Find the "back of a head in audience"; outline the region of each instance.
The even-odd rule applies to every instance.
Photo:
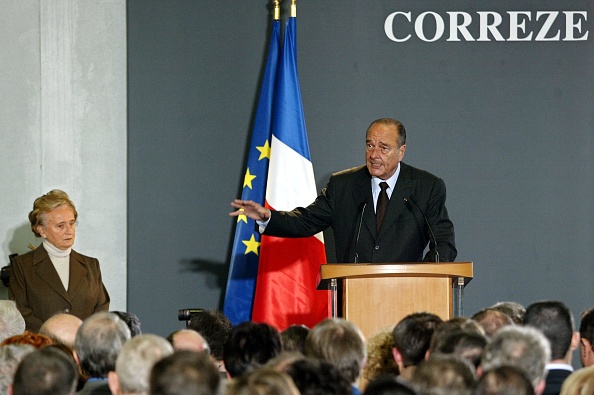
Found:
[[[523,324],[525,314],[526,310],[520,303],[508,301],[506,302],[498,302],[491,307],[491,309],[498,310],[508,315],[517,326]]]
[[[475,369],[480,365],[482,353],[487,344],[487,338],[480,333],[462,330],[459,330],[448,334],[438,342],[434,353],[443,355],[453,355],[466,360],[473,365]]]
[[[462,330],[477,333],[484,336],[486,335],[482,326],[474,320],[466,317],[454,317],[437,325],[433,333],[429,349],[430,354],[434,352],[439,342],[453,332],[457,332]]]
[[[75,344],[75,351],[79,359],[83,372],[91,378],[107,378],[108,372],[114,370],[117,356],[123,345],[126,341],[130,339],[130,331],[126,324],[115,314],[107,312],[100,312],[92,315],[84,320],[76,335]]]
[[[112,394],[118,395],[123,394],[148,394],[149,388],[149,375],[154,364],[161,359],[173,353],[173,348],[167,340],[159,336],[151,334],[141,334],[127,341],[123,346],[116,360],[115,371],[110,371],[108,375],[109,384]]]
[[[548,341],[544,335],[537,329],[529,327],[512,325],[499,330],[485,348],[482,358],[481,365],[481,370],[484,372],[506,365],[517,367],[523,371],[531,381],[537,395],[540,395],[544,389],[544,381],[546,374],[545,366],[550,358],[550,346]]]
[[[383,375],[388,374],[394,376],[398,375],[398,367],[394,359],[393,353],[394,343],[392,333],[393,327],[379,332],[368,339],[367,344],[367,360],[363,369],[362,376],[367,382],[371,381]]]
[[[579,330],[580,336],[580,357],[582,366],[586,367],[589,366],[594,366],[594,307],[582,312]]]
[[[56,348],[47,347],[35,351],[25,356],[19,365],[16,371],[13,384],[12,395],[69,395],[75,393],[78,376],[75,364],[72,361],[64,352]]]
[[[150,389],[149,393],[152,395],[214,395],[218,394],[221,379],[218,370],[208,355],[204,353],[184,350],[179,350],[155,363],[151,371],[150,378]]]
[[[476,377],[474,369],[466,360],[450,355],[432,355],[429,359],[422,362],[414,372],[412,377],[411,384],[419,395],[443,394],[454,395],[467,395],[471,394],[476,383]]]
[[[131,334],[131,338],[142,334],[141,323],[139,318],[134,314],[129,312],[119,311],[111,311],[124,321],[130,330]]]
[[[362,395],[417,395],[416,391],[411,387],[403,382],[393,375],[383,375],[369,382],[364,391]]]
[[[262,367],[232,380],[225,393],[227,395],[301,395],[291,378],[286,373],[269,368]]]
[[[292,325],[287,328],[281,332],[281,339],[283,351],[290,352],[299,352],[303,354],[305,353],[305,341],[310,330],[309,328],[303,325]]]
[[[581,369],[577,370],[567,377],[563,383],[561,388],[560,395],[590,395],[594,394],[594,367],[588,367]]]
[[[73,347],[67,345],[63,343],[57,342],[50,345],[44,346],[44,348],[54,348],[65,353],[75,365],[77,370],[77,391],[81,389],[84,385],[88,377],[83,373]]]
[[[311,358],[303,358],[295,361],[287,366],[285,370],[292,379],[299,390],[301,395],[342,395],[351,393],[351,384],[347,378],[342,374],[336,366],[328,362],[322,360]]]
[[[365,339],[360,329],[351,322],[344,319],[337,318],[335,319],[326,319],[315,325],[310,331],[306,339],[305,350],[305,356],[314,358],[328,362],[336,366],[341,373],[352,383],[355,383],[361,374],[367,357]]]
[[[221,311],[215,310],[205,310],[201,313],[191,315],[190,319],[187,324],[187,329],[192,329],[199,333],[208,342],[212,357],[218,361],[222,361],[223,359],[225,343],[230,335],[233,328],[232,324],[228,318]]]
[[[437,325],[431,337],[431,343],[429,346],[429,355],[435,352],[438,345],[452,332],[458,332],[463,330],[477,333],[485,337],[485,331],[481,325],[473,319],[465,317],[454,317]]]
[[[231,377],[237,377],[263,365],[273,358],[279,355],[282,349],[280,334],[278,330],[272,326],[264,323],[244,322],[234,327],[225,345],[224,352],[224,361],[226,370]]]
[[[277,370],[281,371],[285,371],[288,366],[298,360],[304,359],[306,358],[302,353],[298,352],[292,352],[282,351],[279,355],[269,360],[264,366]]]
[[[491,308],[486,308],[474,314],[471,318],[477,322],[482,326],[485,331],[486,336],[490,338],[493,337],[496,332],[502,328],[509,325],[514,325],[512,318],[507,314],[497,309]]]
[[[532,383],[523,371],[516,367],[503,365],[483,373],[478,382],[474,394],[477,395],[534,395],[534,391]]]
[[[433,334],[437,326],[443,322],[441,318],[434,314],[425,312],[417,312],[409,315],[403,318],[394,328],[392,333],[394,342],[394,346],[393,355],[400,372],[400,376],[406,380],[410,380],[417,365],[424,360],[430,345]]]
[[[6,338],[1,344],[2,346],[10,344],[26,344],[31,345],[38,349],[39,349],[47,345],[50,345],[54,343],[54,341],[48,337],[44,335],[37,333],[31,332],[27,330],[21,334],[16,335]]]
[[[571,354],[579,346],[579,333],[574,331],[573,317],[569,309],[564,303],[557,301],[543,301],[531,304],[527,307],[524,322],[525,325],[533,327],[541,331],[549,341],[551,348],[551,361],[570,364],[571,359]]]
[[[4,395],[8,394],[9,388],[12,384],[17,367],[23,358],[30,353],[34,352],[37,349],[31,345],[17,344],[11,344],[0,347],[0,394]]]
[[[189,329],[182,329],[173,332],[166,338],[171,344],[175,350],[185,350],[199,352],[205,352],[210,355],[210,347],[208,342],[197,332],[193,330]]]
[[[0,300],[0,342],[1,342],[10,337],[21,334],[25,331],[25,322],[23,317],[17,307],[15,302],[11,300]]]
[[[47,319],[40,328],[39,333],[49,337],[55,342],[64,344],[70,347],[74,347],[74,344],[77,332],[82,323],[81,319],[71,314],[59,313]]]

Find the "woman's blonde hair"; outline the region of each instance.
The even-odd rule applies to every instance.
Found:
[[[568,376],[563,383],[560,393],[560,395],[589,395],[594,394],[594,366],[587,367],[577,370]]]
[[[29,219],[31,226],[31,228],[36,237],[41,237],[37,230],[38,225],[45,226],[48,213],[61,206],[69,206],[72,210],[76,221],[77,218],[77,211],[73,202],[69,198],[67,194],[61,190],[55,189],[39,197],[34,200],[33,209],[29,214]]]

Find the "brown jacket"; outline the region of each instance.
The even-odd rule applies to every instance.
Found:
[[[70,313],[83,320],[95,312],[108,310],[110,299],[107,291],[102,282],[100,267],[97,259],[82,255],[72,250],[70,256],[70,271],[68,292],[64,287],[45,248],[41,245],[35,250],[15,258],[11,267],[11,272],[9,284],[9,298],[15,301],[26,322],[26,330],[37,332],[45,320],[57,313]]]

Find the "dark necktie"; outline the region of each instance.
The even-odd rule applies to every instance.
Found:
[[[376,231],[378,234],[388,205],[389,199],[386,191],[389,185],[385,182],[381,182],[379,185],[381,189],[378,197],[376,211],[376,222],[377,226]]]

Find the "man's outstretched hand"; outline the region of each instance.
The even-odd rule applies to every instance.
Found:
[[[270,210],[255,202],[251,200],[245,200],[235,199],[231,204],[231,206],[238,210],[229,213],[230,216],[236,217],[240,215],[245,215],[248,217],[257,221],[265,222],[270,219],[271,214]]]

